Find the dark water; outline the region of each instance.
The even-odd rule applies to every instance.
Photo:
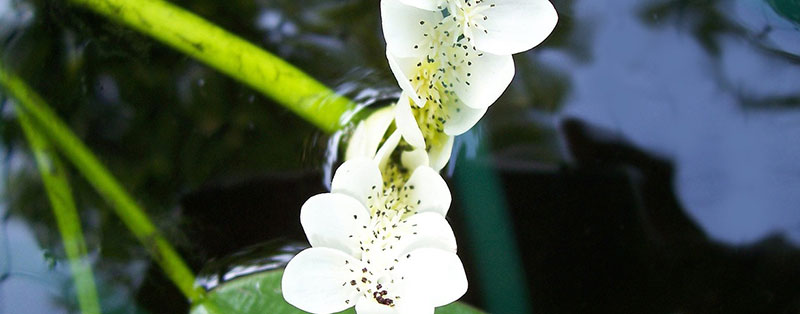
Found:
[[[685,1],[555,1],[560,17],[555,33],[536,50],[515,56],[517,72],[513,83],[477,128],[458,138],[449,183],[455,199],[450,213],[471,285],[465,301],[499,314],[519,309],[542,313],[800,313],[800,37],[800,4],[797,0]],[[0,57],[37,90],[131,192],[196,271],[224,260],[224,265],[261,265],[263,251],[240,253],[247,247],[275,239],[304,241],[298,219],[300,205],[312,194],[323,192],[336,150],[328,137],[256,92],[138,33],[58,0],[0,0]],[[277,54],[328,85],[364,104],[383,104],[399,91],[386,63],[376,0],[239,1],[185,0],[176,3]],[[0,253],[0,313],[69,313],[78,312],[60,239],[34,165],[9,104],[2,98],[0,133],[2,139]],[[74,171],[71,176],[105,313],[185,313],[187,305],[96,193]],[[503,233],[512,240],[499,242]],[[476,181],[484,175],[495,180]]]

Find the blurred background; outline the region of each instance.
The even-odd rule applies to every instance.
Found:
[[[553,1],[560,18],[554,33],[538,48],[515,56],[516,75],[512,84],[477,127],[458,138],[446,175],[455,199],[448,218],[454,227],[471,286],[463,300],[493,313],[800,313],[800,125],[800,2],[794,0]],[[332,171],[340,162],[340,134],[328,136],[253,90],[141,34],[62,0],[0,0],[0,58],[40,93],[140,203],[195,271],[255,244],[271,241],[305,241],[299,222],[299,207],[309,196],[325,191]],[[278,55],[329,86],[365,106],[382,106],[400,94],[385,59],[378,0],[179,0],[173,2]],[[0,94],[0,313],[78,313],[77,303],[60,237],[38,173],[6,95]],[[187,313],[189,306],[104,202],[75,170],[70,173],[104,313]]]

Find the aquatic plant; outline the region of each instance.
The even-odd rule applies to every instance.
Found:
[[[334,175],[331,192],[311,197],[301,209],[301,222],[312,247],[298,254],[287,266],[282,281],[284,299],[301,309],[319,313],[334,312],[353,306],[360,312],[429,313],[460,298],[467,290],[467,279],[457,253],[455,237],[445,217],[451,202],[450,190],[438,172],[448,164],[455,136],[470,130],[505,89],[515,74],[511,54],[532,48],[551,32],[557,18],[548,0],[467,1],[463,0],[433,1],[383,0],[381,5],[388,63],[404,92],[396,104],[376,111],[358,124],[350,140],[345,162]],[[106,201],[193,306],[192,313],[229,313],[231,304],[222,304],[226,292],[210,293],[196,285],[194,274],[141,208],[93,154],[35,92],[0,63],[0,85],[15,99],[14,106],[33,150],[69,255],[82,312],[100,312],[91,271],[84,261],[86,253],[79,222],[56,154],[63,154]],[[153,37],[258,90],[322,130],[330,133],[349,123],[355,104],[273,55],[176,6],[157,0],[72,0],[76,3]],[[264,276],[266,282],[274,283],[274,276]],[[253,307],[242,312],[258,311]]]
[[[383,28],[387,44],[387,60],[403,92],[393,108],[380,110],[357,127],[345,162],[337,171],[332,183],[332,193],[314,196],[306,202],[301,212],[301,222],[312,247],[301,252],[287,265],[282,282],[284,296],[288,302],[303,310],[315,313],[332,313],[354,306],[359,313],[433,313],[433,308],[455,301],[466,292],[467,282],[463,267],[457,256],[454,236],[444,217],[450,204],[449,190],[437,172],[443,168],[450,157],[454,136],[464,133],[476,123],[509,85],[514,75],[512,54],[533,48],[551,33],[557,20],[556,12],[547,0],[511,0],[507,1],[459,0],[424,1],[408,0],[381,0]],[[439,200],[438,215],[432,214],[428,206]]]

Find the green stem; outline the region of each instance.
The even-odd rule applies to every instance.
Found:
[[[490,159],[487,149],[489,142],[485,139],[478,145],[477,157],[468,160],[463,154],[458,157],[454,178],[456,187],[462,196],[464,221],[467,229],[472,231],[467,234],[467,240],[477,253],[474,257],[478,280],[482,283],[487,313],[532,313],[529,299],[529,291],[525,281],[525,272],[514,236],[513,226],[499,176],[490,164]]]
[[[168,277],[189,300],[197,300],[203,298],[205,293],[201,288],[194,286],[195,277],[171,245],[163,238],[144,212],[124,190],[109,172],[89,150],[51,110],[45,102],[19,78],[8,72],[4,66],[0,63],[0,83],[16,101],[17,108],[32,120],[34,124],[64,155],[105,199],[110,203],[112,208],[128,228],[149,251],[153,259],[157,262]]]
[[[347,123],[351,112],[356,106],[351,100],[338,95],[322,84],[278,57],[222,29],[194,14],[169,3],[158,0],[70,0],[75,3],[89,8],[109,18],[129,26],[197,59],[261,92],[326,132],[334,132]]]
[[[17,111],[18,117],[23,130],[34,156],[43,182],[51,204],[62,239],[71,270],[80,308],[82,314],[97,314],[101,313],[93,274],[87,258],[87,249],[82,233],[79,216],[73,199],[71,189],[63,165],[58,158],[45,137],[36,129],[28,116],[22,111]]]

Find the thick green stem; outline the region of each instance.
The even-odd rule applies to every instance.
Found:
[[[73,199],[71,190],[64,167],[53,150],[45,137],[35,128],[33,123],[24,111],[17,111],[18,119],[35,158],[39,171],[51,204],[62,239],[71,270],[80,308],[82,314],[101,314],[97,292],[91,267],[87,259],[87,249],[83,236],[78,213]]]
[[[486,310],[491,313],[532,313],[528,289],[525,280],[525,272],[514,236],[512,218],[510,217],[500,178],[491,165],[487,150],[488,140],[483,140],[478,147],[476,159],[468,159],[463,155],[459,155],[454,177],[456,185],[462,196],[465,225],[472,232],[467,234],[467,240],[475,249],[474,263],[477,267],[477,276],[483,287]]]
[[[187,11],[164,1],[156,0],[71,0],[72,2],[89,8],[116,21],[125,24],[159,40],[254,88],[297,114],[326,132],[334,132],[346,123],[351,111],[356,107],[352,101],[335,93],[322,84],[283,60]]]
[[[4,87],[12,97],[16,99],[17,108],[33,122],[36,129],[41,131],[64,155],[105,199],[110,203],[112,208],[128,228],[149,251],[153,259],[157,262],[168,277],[189,300],[196,300],[204,297],[204,291],[194,285],[195,277],[171,245],[163,238],[144,212],[125,191],[109,172],[89,150],[51,110],[45,102],[19,78],[9,72],[4,66],[0,63],[0,86]]]

